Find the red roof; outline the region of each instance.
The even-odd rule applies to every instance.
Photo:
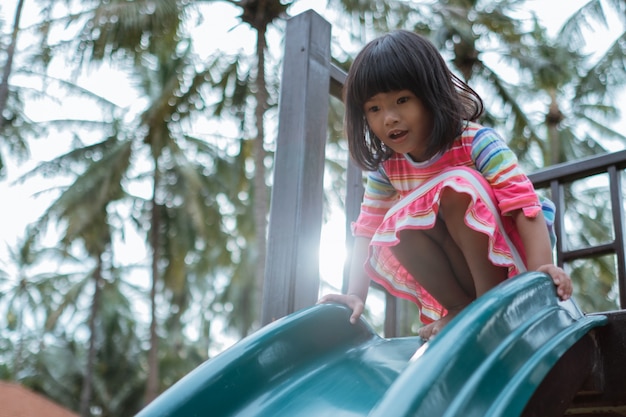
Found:
[[[79,415],[57,404],[43,396],[21,385],[4,381],[0,381],[0,417],[79,417]]]

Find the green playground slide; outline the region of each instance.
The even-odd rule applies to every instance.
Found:
[[[542,381],[559,359],[593,328],[606,323],[606,316],[584,316],[572,301],[559,302],[549,277],[540,273],[525,273],[498,286],[473,303],[459,315],[431,342],[425,343],[418,337],[384,339],[378,336],[363,319],[355,325],[348,324],[349,310],[341,305],[319,305],[294,313],[263,328],[197,368],[178,382],[140,412],[137,417],[307,416],[324,417],[482,416],[519,417]]]

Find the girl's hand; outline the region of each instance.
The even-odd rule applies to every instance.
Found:
[[[352,310],[352,314],[350,317],[350,323],[354,325],[364,311],[364,303],[362,299],[358,296],[354,294],[329,294],[324,296],[318,300],[317,304],[329,303],[334,302],[343,304],[347,306]]]
[[[553,264],[545,264],[536,269],[538,272],[542,272],[550,275],[557,289],[557,293],[561,300],[566,300],[570,298],[573,291],[572,281],[568,274],[561,268]]]

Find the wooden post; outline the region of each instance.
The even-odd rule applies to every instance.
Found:
[[[330,24],[313,11],[309,10],[287,21],[279,113],[279,122],[271,202],[262,312],[262,325],[300,309],[314,304],[317,299],[319,290],[319,249],[322,221],[323,189],[323,178],[329,102],[330,66]]]
[[[346,220],[345,231],[346,258],[344,262],[342,292],[347,294],[351,262],[351,258],[354,241],[351,229],[351,223],[357,220],[364,192],[363,179],[363,175],[361,170],[349,156],[348,160],[346,186],[345,215]]]
[[[614,236],[618,285],[619,291],[619,309],[626,309],[626,251],[625,242],[626,238],[624,228],[625,227],[624,220],[623,196],[622,189],[621,173],[614,164],[608,168],[610,196],[611,198],[611,207],[613,218]]]

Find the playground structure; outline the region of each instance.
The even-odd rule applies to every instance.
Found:
[[[287,26],[273,192],[272,198],[262,321],[265,327],[190,373],[143,410],[138,417],[227,416],[473,416],[626,416],[626,259],[621,175],[626,167],[626,151],[555,166],[529,175],[537,188],[548,188],[557,207],[556,234],[563,237],[564,188],[573,182],[599,173],[608,176],[614,231],[612,242],[570,250],[560,238],[556,251],[558,264],[609,254],[615,256],[621,310],[584,315],[573,302],[558,303],[551,281],[544,274],[528,273],[499,285],[456,317],[433,342],[426,343],[415,337],[397,337],[394,298],[386,299],[385,339],[375,334],[364,320],[353,326],[348,323],[348,309],[335,305],[314,306],[318,296],[319,277],[317,253],[322,222],[324,155],[329,97],[328,92],[339,97],[345,73],[330,63],[330,24],[310,10],[289,20]],[[349,162],[346,213],[347,222],[356,217],[362,194],[361,172]]]

